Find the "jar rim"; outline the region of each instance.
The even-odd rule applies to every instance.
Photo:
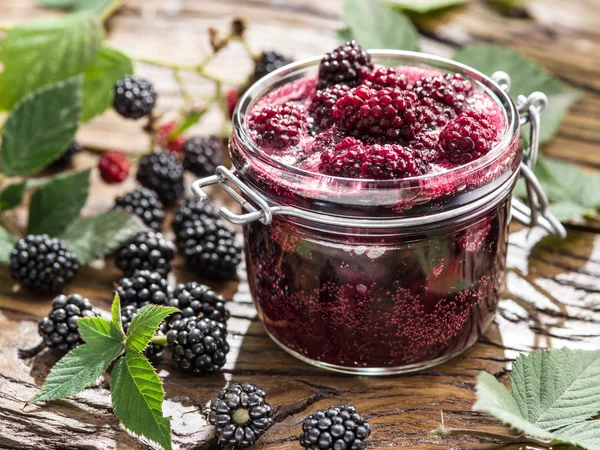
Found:
[[[465,172],[463,176],[477,171],[491,164],[502,155],[503,151],[509,147],[519,130],[519,118],[516,106],[506,91],[491,78],[471,67],[447,58],[419,52],[399,50],[372,49],[367,51],[374,58],[397,58],[410,65],[418,66],[425,64],[431,67],[462,74],[477,82],[485,88],[487,94],[493,94],[492,98],[502,107],[506,119],[502,137],[487,154],[469,163],[457,166],[443,171],[399,179],[378,180],[374,179],[357,179],[334,176],[310,171],[284,163],[263,152],[251,137],[247,125],[247,115],[258,99],[262,98],[278,81],[299,71],[316,65],[321,62],[322,56],[300,60],[285,66],[272,72],[253,84],[238,101],[232,117],[233,131],[235,139],[244,146],[246,151],[272,168],[301,176],[306,176],[339,183],[351,182],[367,184],[371,187],[382,188],[397,186],[399,182],[405,183],[416,182],[430,182],[440,177],[446,177]]]

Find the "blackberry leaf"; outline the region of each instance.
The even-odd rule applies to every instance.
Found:
[[[79,332],[83,340],[89,344],[105,345],[109,339],[117,342],[122,345],[125,337],[123,334],[113,323],[101,317],[91,317],[89,318],[82,318],[77,321]]]
[[[6,264],[10,263],[10,259],[11,253],[16,243],[19,239],[19,237],[14,235],[4,228],[0,226],[0,262]]]
[[[17,206],[21,203],[26,187],[26,181],[23,181],[19,183],[12,184],[4,188],[0,193],[0,212],[8,210],[13,208]]]
[[[139,435],[142,435],[159,444],[166,450],[172,450],[170,418],[162,416],[162,404],[164,397],[162,385],[152,366],[144,356],[136,351],[127,352],[125,357],[118,360],[111,373],[111,390],[113,411],[124,427]]]
[[[177,308],[154,305],[148,305],[141,308],[133,318],[128,330],[126,344],[127,349],[134,351],[141,352],[145,349],[157,330],[161,322],[169,315],[178,311]]]
[[[115,294],[111,309],[111,316],[113,325],[119,329],[124,335],[124,331],[122,319],[121,308],[121,304],[119,294],[115,292]]]
[[[576,445],[589,450],[600,450],[600,421],[589,421],[576,424],[563,428],[555,433],[558,442],[561,442]]]

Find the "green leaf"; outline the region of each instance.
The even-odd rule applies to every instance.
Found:
[[[439,10],[466,3],[471,0],[416,0],[384,0],[384,3],[390,6],[390,7],[399,9],[403,11],[421,14],[425,14],[430,12]]]
[[[101,317],[92,317],[90,318],[80,318],[77,322],[79,331],[83,339],[86,343],[99,346],[106,345],[111,345],[114,343],[109,341],[115,341],[120,344],[124,344],[125,337],[122,331],[117,328],[113,323]]]
[[[99,343],[87,343],[77,347],[66,355],[53,367],[40,390],[31,401],[32,403],[63,398],[77,393],[93,383],[104,373],[106,369],[123,351],[123,345],[118,341],[111,339],[107,339]]]
[[[126,357],[118,360],[111,374],[111,387],[113,411],[125,427],[138,435],[142,435],[159,444],[166,450],[172,450],[170,418],[162,416],[162,405],[164,394],[161,383],[153,368],[142,354],[135,352],[127,352]]]
[[[26,180],[18,183],[13,184],[6,187],[0,192],[0,212],[8,210],[13,208],[19,205],[22,201],[26,186]]]
[[[19,237],[11,233],[3,227],[0,226],[0,262],[7,264],[10,262],[10,255],[16,243],[19,239]]]
[[[24,96],[46,85],[67,79],[84,71],[95,59],[104,35],[102,24],[97,16],[89,13],[81,13],[52,18],[45,18],[28,22],[9,31],[3,39],[0,51],[0,59],[4,66],[4,70],[0,75],[0,109],[8,110]],[[29,127],[30,131],[46,127]]]
[[[126,75],[133,73],[133,65],[131,59],[122,53],[109,47],[102,47],[99,52],[95,61],[85,72],[83,87],[83,108],[82,121],[87,122],[95,116],[103,112],[112,105],[114,96],[114,86],[117,81]]]
[[[349,28],[344,28],[336,31],[337,39],[343,43],[349,41],[355,40],[351,29]]]
[[[4,126],[2,144],[0,152],[0,163],[2,174],[9,176],[23,176],[34,172],[46,166],[62,154],[73,139],[76,132],[81,111],[81,77],[76,77],[66,81],[51,85],[24,98],[15,106]]]
[[[77,0],[39,0],[40,4],[47,7],[52,8],[67,9],[72,7],[73,5]]]
[[[36,190],[32,196],[29,211],[28,234],[42,234],[46,233],[52,236],[56,236],[65,230],[78,216],[87,199],[90,182],[90,169],[78,172],[71,172],[58,175],[50,182]]]
[[[488,75],[492,74],[497,71],[505,71],[511,76],[511,98],[516,99],[518,95],[528,95],[535,91],[545,92],[549,99],[549,105],[542,117],[540,135],[542,142],[546,142],[555,135],[562,119],[567,110],[580,97],[580,92],[566,85],[557,78],[533,62],[513,50],[492,44],[478,44],[465,47],[454,56],[455,60],[470,66]]]
[[[591,418],[600,412],[600,351],[589,351],[562,349],[534,351],[526,356],[521,356],[517,358],[510,376],[513,397],[517,404],[523,417],[529,422],[547,431],[553,430]]]
[[[596,420],[597,421],[590,421],[574,424],[564,428],[556,432],[555,435],[561,442],[577,445],[588,450],[600,450],[600,421]]]
[[[473,407],[474,410],[485,412],[494,416],[504,423],[531,436],[542,438],[551,438],[553,434],[528,422],[521,413],[518,403],[511,395],[502,384],[497,381],[495,377],[484,372],[479,375],[477,382],[477,401]]]
[[[419,51],[419,38],[416,29],[410,20],[401,12],[390,8],[377,0],[345,0],[343,13],[345,21],[354,37],[363,47],[371,49],[397,49]]]
[[[74,4],[72,5],[71,10],[76,12],[79,11],[91,11],[96,13],[100,13],[114,0],[75,0]]]
[[[142,222],[136,217],[122,211],[113,210],[88,218],[82,218],[75,221],[60,236],[77,256],[80,263],[84,265],[115,250],[132,237],[146,229]]]
[[[148,305],[143,307],[136,313],[131,322],[127,335],[126,346],[128,350],[142,352],[147,346],[150,340],[154,335],[162,321],[169,315],[178,311],[177,308],[154,305]]]
[[[121,307],[119,294],[116,291],[115,294],[111,309],[112,323],[120,330],[123,335],[125,334],[123,325],[122,320]]]

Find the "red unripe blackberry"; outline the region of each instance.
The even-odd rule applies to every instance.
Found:
[[[359,44],[354,41],[349,41],[323,56],[319,69],[319,75],[317,85],[317,89],[323,89],[336,84],[343,84],[352,87],[357,86],[362,80],[366,78],[373,68],[370,56]]]
[[[306,131],[307,125],[306,120],[300,106],[288,102],[283,104],[273,105],[267,105],[258,111],[253,112],[249,119],[249,127],[253,134],[254,140],[260,145],[266,146],[278,150],[282,150],[298,144],[302,135]]]
[[[126,179],[131,168],[131,164],[128,159],[127,156],[122,153],[116,152],[108,152],[103,155],[99,161],[98,166],[101,178],[108,184],[120,183]]]
[[[366,138],[382,139],[392,142],[407,141],[413,138],[418,128],[416,109],[418,100],[415,94],[409,91],[392,88],[387,88],[380,90],[375,90],[365,86],[359,86],[349,92],[337,101],[333,114],[338,127],[357,137]]]
[[[467,111],[448,124],[442,131],[440,136],[438,149],[441,157],[455,164],[464,164],[470,162],[483,156],[489,152],[493,145],[496,132],[493,126],[485,116],[479,113],[471,111]]]
[[[321,90],[317,90],[310,100],[307,112],[313,121],[312,126],[312,130],[315,132],[322,132],[328,129],[334,124],[333,111],[336,102],[350,90],[349,86],[341,85],[335,85]]]
[[[156,138],[158,146],[163,149],[167,150],[172,153],[176,153],[178,154],[182,153],[184,144],[186,140],[185,136],[180,134],[172,139],[169,135],[179,126],[176,122],[172,121],[167,123],[160,125],[156,133]]]

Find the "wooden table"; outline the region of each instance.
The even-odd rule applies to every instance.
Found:
[[[281,351],[264,333],[250,299],[246,281],[214,286],[233,300],[229,305],[233,315],[229,323],[231,351],[225,369],[217,375],[199,378],[183,375],[165,362],[158,366],[166,387],[165,413],[173,417],[173,439],[177,449],[206,449],[216,447],[216,440],[198,410],[229,380],[244,380],[262,385],[275,409],[275,424],[254,448],[269,449],[300,448],[296,440],[303,418],[315,410],[343,402],[354,403],[374,427],[369,448],[460,449],[493,449],[499,445],[474,438],[437,438],[427,432],[437,427],[442,410],[447,425],[490,430],[498,427],[495,419],[472,411],[475,377],[484,370],[502,378],[518,353],[544,347],[598,348],[600,344],[600,240],[598,223],[587,222],[568,226],[569,237],[563,242],[515,227],[510,242],[505,294],[495,323],[482,340],[457,359],[415,375],[381,378],[355,377],[333,374],[304,364]],[[590,167],[600,167],[600,3],[596,0],[530,0],[526,5],[527,15],[503,16],[481,1],[427,18],[417,18],[425,51],[448,56],[455,47],[474,41],[492,41],[515,47],[585,93],[565,120],[558,136],[545,149],[546,154]],[[209,26],[225,27],[235,13],[249,20],[248,40],[257,48],[271,48],[275,42],[278,49],[299,58],[320,54],[334,47],[342,1],[292,0],[128,0],[125,7],[107,23],[110,43],[126,52],[184,63],[197,63],[207,51],[206,31]],[[36,321],[47,313],[51,300],[12,290],[12,282],[4,268],[0,272],[0,449],[132,449],[152,447],[122,431],[111,410],[106,380],[70,399],[38,407],[23,407],[40,386],[56,355],[46,351],[31,362],[18,359],[17,348],[31,346],[38,341]],[[125,121],[110,112],[81,129],[79,139],[90,150],[116,149],[131,152],[147,149],[148,143],[138,124]],[[68,291],[82,293],[103,310],[108,309],[113,282],[121,276],[110,260],[105,266],[85,267]],[[155,81],[160,93],[159,109],[172,110],[182,105],[171,71],[140,64],[138,71]],[[0,0],[0,24],[11,24],[53,13],[37,7],[34,0]],[[94,172],[92,193],[85,214],[108,210],[115,194],[131,189],[134,183],[107,188]],[[241,49],[234,47],[216,61],[215,69],[237,79],[251,68]],[[192,75],[184,77],[194,95],[209,94],[210,85]],[[195,278],[177,259],[173,276],[184,283]],[[220,125],[216,111],[203,122],[202,132],[213,131]],[[88,153],[77,157],[78,167],[95,167],[96,154]],[[24,210],[11,211],[9,220],[23,224]]]

